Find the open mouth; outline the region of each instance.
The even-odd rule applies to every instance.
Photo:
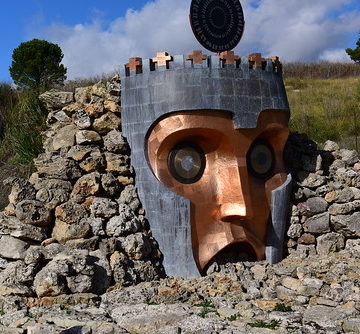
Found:
[[[235,243],[231,244],[224,248],[220,251],[208,262],[203,271],[205,274],[211,265],[215,263],[218,265],[223,265],[229,263],[235,263],[248,261],[250,262],[257,261],[257,257],[255,252],[252,246],[244,242],[239,243]]]

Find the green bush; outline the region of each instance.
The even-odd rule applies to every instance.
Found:
[[[21,164],[31,164],[32,160],[42,151],[42,142],[41,133],[45,128],[45,124],[47,113],[47,111],[38,98],[37,94],[32,91],[22,92],[21,97],[10,113],[8,113],[5,119],[5,136],[1,148],[3,150],[10,151],[13,153],[14,161]]]

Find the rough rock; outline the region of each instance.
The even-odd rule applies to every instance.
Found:
[[[60,109],[64,107],[68,104],[74,101],[74,98],[73,93],[69,92],[61,92],[54,89],[51,90],[46,92],[40,95],[39,98],[43,103],[45,103],[48,109]]]
[[[56,134],[52,139],[51,144],[51,150],[55,151],[59,150],[63,148],[67,148],[72,147],[75,143],[75,135],[78,130],[76,126],[71,124],[66,126],[65,126],[58,130]]]
[[[78,222],[74,224],[69,224],[58,219],[55,221],[55,225],[53,229],[52,235],[59,243],[64,244],[69,240],[84,238],[88,236],[91,230],[91,228],[87,221],[83,219]]]
[[[104,141],[104,145],[105,149],[111,152],[116,153],[125,152],[128,148],[128,146],[126,141],[122,135],[120,131],[119,131],[115,129],[111,131],[103,138]]]
[[[90,207],[91,212],[95,217],[110,218],[118,213],[118,204],[115,202],[107,198],[103,198],[95,197]]]
[[[328,254],[331,252],[335,252],[340,250],[344,248],[345,244],[344,240],[344,236],[338,233],[331,232],[331,233],[326,234],[322,235],[317,238],[317,245],[316,249],[319,254],[324,255]]]
[[[29,247],[29,243],[13,237],[11,236],[4,235],[0,236],[0,256],[7,259],[23,259],[25,256],[25,252],[28,247]]]
[[[93,126],[94,130],[101,134],[105,134],[112,130],[117,129],[118,129],[121,123],[121,119],[112,112],[108,112],[103,115],[99,118],[98,118],[94,121]]]
[[[77,131],[75,136],[76,138],[76,143],[79,145],[90,144],[94,144],[99,142],[102,140],[100,135],[97,132],[89,130],[79,130],[81,131]]]
[[[332,216],[331,219],[331,224],[335,231],[347,237],[355,237],[360,238],[360,211],[358,211],[350,215],[342,215]]]
[[[330,217],[329,213],[325,212],[315,216],[308,218],[305,223],[304,226],[305,231],[312,233],[321,233],[330,232],[330,227],[329,220],[330,222]]]
[[[16,205],[16,217],[23,223],[32,225],[37,226],[47,226],[51,221],[52,216],[50,210],[45,206],[43,202],[32,200],[23,200]]]

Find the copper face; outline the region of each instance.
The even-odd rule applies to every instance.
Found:
[[[158,122],[149,134],[147,151],[149,163],[157,179],[178,195],[188,198],[191,203],[191,224],[193,255],[200,272],[204,272],[212,260],[227,257],[233,257],[237,260],[243,259],[260,260],[264,259],[267,233],[267,227],[270,215],[271,191],[285,182],[286,176],[282,155],[288,135],[288,115],[281,111],[266,111],[261,113],[258,119],[257,129],[235,129],[230,113],[217,111],[192,111],[190,112],[174,113]]]

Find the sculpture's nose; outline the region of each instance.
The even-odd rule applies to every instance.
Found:
[[[220,220],[226,222],[233,222],[239,220],[244,220],[247,216],[247,209],[245,203],[225,203],[221,204],[219,212],[220,216]]]
[[[232,222],[241,221],[249,217],[250,213],[250,209],[248,195],[244,189],[246,189],[247,185],[245,176],[241,177],[241,173],[240,173],[238,168],[232,168],[231,171],[228,171],[227,175],[222,175],[220,180],[218,180],[218,186],[221,191],[221,196],[218,196],[219,212],[218,210],[219,220],[226,222]]]

